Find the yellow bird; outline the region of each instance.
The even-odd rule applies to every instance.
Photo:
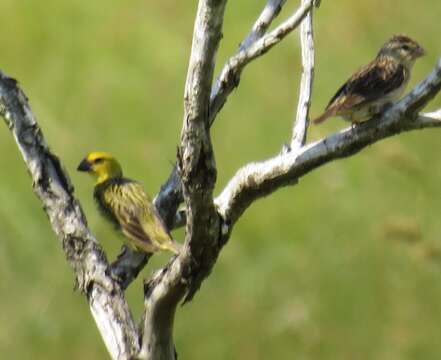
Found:
[[[78,171],[87,172],[95,178],[94,198],[100,212],[124,234],[130,246],[147,253],[153,253],[160,250],[169,250],[176,254],[180,251],[181,245],[173,240],[167,230],[149,196],[145,193],[141,184],[133,180],[123,177],[122,169],[119,163],[111,154],[104,152],[91,152],[82,160],[77,169]]]

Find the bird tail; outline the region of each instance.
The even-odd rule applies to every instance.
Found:
[[[323,122],[329,118],[330,117],[334,115],[334,110],[333,108],[329,108],[325,110],[325,112],[311,122],[313,122],[313,124],[317,125]]]

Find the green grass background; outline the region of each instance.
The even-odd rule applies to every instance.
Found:
[[[252,206],[239,221],[213,272],[192,303],[178,310],[175,327],[176,345],[181,359],[439,359],[441,355],[441,203],[440,133],[435,129],[403,134],[370,147],[352,158],[330,164],[303,178],[297,186],[284,189]],[[181,128],[183,93],[196,1],[2,0],[0,7],[0,68],[21,82],[52,150],[60,156],[69,172],[92,229],[112,260],[120,249],[117,237],[97,214],[91,196],[92,184],[89,178],[74,171],[79,161],[89,150],[109,150],[119,157],[128,176],[141,180],[153,195],[170,172]],[[36,197],[32,194],[31,183],[10,133],[4,125],[0,132],[0,353],[11,359],[104,359],[108,357],[84,298],[73,290],[73,275]],[[439,15],[441,11],[440,0],[346,0],[334,1],[324,0],[315,17],[317,61],[312,114],[317,115],[340,84],[360,65],[367,62],[391,33],[404,32],[415,38],[427,49],[427,56],[416,64],[411,86],[424,77],[441,54]],[[290,135],[301,71],[298,36],[295,32],[266,56],[250,64],[217,120],[212,132],[219,174],[217,194],[242,164],[275,155]],[[265,2],[260,0],[229,1],[217,69],[235,50]],[[310,128],[309,140],[317,139],[347,126],[336,118],[323,126]],[[136,318],[142,312],[142,287],[138,279],[127,292]],[[168,259],[161,254],[140,274],[143,279]],[[299,4],[290,1],[280,18],[288,16]],[[440,95],[430,104],[429,110],[441,106]],[[182,230],[174,234],[182,239]]]

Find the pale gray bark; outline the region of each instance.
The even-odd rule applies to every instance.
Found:
[[[284,22],[269,34],[265,34],[272,22],[278,15],[287,0],[268,0],[268,1],[249,33],[241,44],[237,53],[227,60],[211,89],[210,104],[208,112],[210,127],[213,123],[219,111],[225,103],[227,99],[239,82],[241,74],[247,65],[264,53],[271,47],[279,43],[282,39],[296,28],[307,15],[312,2],[307,0]],[[181,211],[177,213],[178,205],[184,201],[181,181],[176,164],[171,174],[155,198],[155,204],[169,229],[185,225],[186,217],[185,213]],[[113,265],[112,270],[116,275],[124,280],[123,286],[127,287],[147,263],[145,255],[128,251],[124,251]],[[253,46],[254,50],[249,54],[245,53]],[[272,41],[261,41],[265,36]],[[281,34],[279,39],[276,34]],[[254,45],[259,41],[258,46]],[[238,57],[242,60],[237,61]]]
[[[213,199],[213,191],[216,180],[216,166],[210,137],[208,111],[216,54],[222,34],[223,18],[226,0],[200,0],[194,28],[192,47],[185,89],[183,126],[178,157],[178,168],[182,183],[187,216],[185,242],[183,250],[165,270],[161,270],[146,286],[145,300],[144,329],[141,356],[147,359],[175,359],[173,340],[173,324],[176,307],[183,297],[190,300],[202,281],[209,273],[217,258],[220,248],[218,243],[219,225],[220,220],[215,209]]]
[[[251,46],[255,42],[263,36],[273,21],[278,15],[286,2],[286,0],[268,0],[268,2],[255,22],[250,32],[244,40],[240,45],[240,50],[245,50]]]
[[[88,229],[86,220],[79,203],[73,194],[74,190],[67,174],[56,155],[51,152],[45,141],[42,133],[30,108],[25,95],[19,88],[15,80],[8,77],[0,71],[0,111],[14,137],[32,179],[34,191],[39,198],[64,251],[67,259],[74,271],[78,288],[87,298],[91,312],[112,358],[120,360],[129,359],[139,351],[138,333],[123,292],[118,284],[109,277],[106,272],[108,265],[107,260],[100,246]]]
[[[231,57],[223,67],[212,90],[210,109],[210,124],[213,122],[217,114],[225,103],[228,97],[234,89],[239,83],[241,74],[246,65],[257,58],[263,55],[273,47],[279,43],[290,33],[297,28],[314,4],[314,0],[305,0],[301,5],[289,18],[270,32],[266,34],[255,30],[256,25],[246,39],[245,45],[241,46],[237,54]],[[267,29],[272,21],[279,12],[268,10],[270,13],[262,23],[265,24],[263,28]],[[278,6],[282,6],[284,2],[279,2]],[[259,18],[265,18],[265,14]],[[267,4],[267,8],[272,7]],[[254,37],[255,41],[251,41]]]
[[[365,147],[382,139],[407,131],[424,128],[441,126],[440,111],[418,115],[418,111],[428,103],[441,89],[441,58],[431,73],[406,96],[378,117],[354,127],[350,127],[325,138],[291,151],[284,152],[266,161],[251,163],[238,170],[222,192],[215,200],[220,214],[231,223],[235,223],[245,210],[256,200],[273,192],[281,187],[296,183],[299,178],[320,166],[336,159],[347,157],[353,155]]]
[[[418,113],[441,88],[441,58],[431,74],[408,95],[380,116],[353,128],[349,128],[305,146],[308,123],[308,114],[311,97],[314,65],[314,48],[312,26],[312,7],[319,1],[303,0],[298,10],[268,34],[268,28],[286,1],[269,0],[253,27],[236,54],[227,61],[214,85],[213,76],[217,50],[222,34],[222,26],[226,0],[200,0],[196,17],[184,99],[184,115],[177,167],[156,198],[155,203],[169,228],[186,223],[185,244],[181,253],[170,260],[168,265],[154,274],[144,285],[145,308],[139,331],[135,325],[124,297],[123,291],[147,262],[147,255],[126,251],[115,263],[111,270],[99,244],[89,231],[79,203],[73,196],[73,188],[57,157],[50,152],[24,95],[13,80],[0,73],[0,111],[13,134],[32,178],[34,189],[43,204],[52,226],[75,273],[79,289],[87,296],[92,314],[113,359],[135,359],[177,360],[173,339],[173,325],[176,308],[180,301],[189,301],[209,274],[223,246],[228,240],[235,223],[253,202],[283,186],[296,183],[299,178],[318,167],[336,159],[353,155],[368,145],[401,132],[441,125],[441,110],[431,113]],[[302,64],[303,68],[298,107],[290,148],[278,155],[263,162],[251,163],[240,169],[217,198],[213,198],[216,175],[215,158],[210,136],[210,125],[238,82],[241,74],[246,65],[269,50],[300,24],[304,18],[301,30]],[[110,273],[123,278],[121,285],[114,281]],[[179,204],[185,200],[185,211],[177,211]]]
[[[313,28],[313,11],[310,11],[302,22],[300,28],[300,37],[302,61],[302,72],[296,118],[294,123],[293,132],[290,148],[293,149],[298,149],[306,143],[307,130],[309,122],[308,116],[311,103],[313,81],[314,75],[314,51]],[[308,0],[302,0],[303,5]]]

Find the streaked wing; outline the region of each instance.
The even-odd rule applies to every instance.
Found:
[[[143,230],[141,225],[137,218],[132,217],[125,222],[121,222],[121,229],[122,233],[133,241],[135,246],[140,249],[143,249],[145,252],[152,253],[158,250],[158,249],[153,243]]]
[[[331,108],[348,109],[354,106],[358,106],[364,103],[374,101],[392,92],[402,86],[406,79],[406,71],[404,66],[388,59],[382,59],[380,60],[375,60],[361,69],[350,78],[337,92],[328,104],[327,109]]]
[[[135,242],[136,246],[148,252],[153,252],[159,250],[154,241],[164,240],[161,238],[170,238],[164,226],[159,218],[151,201],[139,183],[132,181],[128,181],[117,185],[112,185],[104,192],[104,200],[111,209],[115,217],[121,226],[121,231]]]

